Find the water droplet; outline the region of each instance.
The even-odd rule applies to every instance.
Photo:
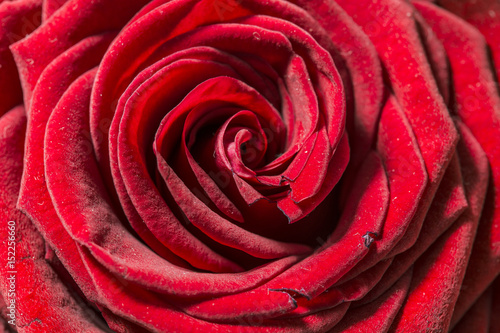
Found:
[[[260,39],[261,41],[261,36],[258,32],[254,32],[253,35],[254,39],[259,41]]]

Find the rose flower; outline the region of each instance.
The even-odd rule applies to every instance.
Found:
[[[0,279],[1,331],[15,332],[500,332],[500,231],[500,2],[491,0],[433,1],[374,0],[151,0],[0,0],[0,218],[2,265]]]

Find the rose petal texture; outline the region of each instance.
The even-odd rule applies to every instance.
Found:
[[[0,2],[0,197],[2,264],[0,279],[1,332],[500,332],[500,163],[500,2],[491,0],[428,1],[266,0],[15,0]]]

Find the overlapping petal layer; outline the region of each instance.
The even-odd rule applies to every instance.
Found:
[[[19,331],[82,331],[153,332],[216,331],[239,332],[341,332],[373,330],[379,332],[456,331],[477,325],[492,333],[500,325],[494,315],[500,267],[499,205],[500,135],[499,54],[500,4],[485,0],[473,8],[470,1],[355,1],[256,0],[50,1],[19,0],[0,3],[0,55],[1,119],[2,175],[1,210],[3,218],[18,225],[17,283],[37,283],[38,290],[18,288],[16,299]],[[2,308],[8,310],[9,286],[5,269],[0,286]],[[1,226],[7,240],[9,223]]]

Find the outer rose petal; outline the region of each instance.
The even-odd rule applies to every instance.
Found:
[[[498,236],[498,113],[500,101],[483,39],[476,29],[432,4],[394,0],[350,2],[283,0],[180,0],[126,1],[119,5],[115,0],[81,1],[43,1],[41,12],[44,22],[33,34],[11,47],[20,72],[28,118],[24,167],[19,204],[41,233],[41,238],[27,217],[16,211],[30,245],[23,248],[37,260],[25,259],[20,266],[31,274],[25,280],[40,282],[42,295],[20,292],[27,305],[20,306],[26,330],[43,330],[44,321],[32,314],[32,310],[49,317],[34,301],[56,301],[75,329],[100,331],[96,326],[82,327],[89,319],[79,302],[61,285],[67,283],[101,311],[110,328],[118,332],[223,331],[289,332],[360,331],[443,331],[476,325],[477,311],[483,311],[481,330],[500,330],[494,311],[500,304],[490,293],[498,293]],[[478,7],[469,7],[469,1],[438,1],[479,28],[493,51],[493,61],[499,63],[496,27],[500,26],[500,4],[481,0]],[[14,211],[20,173],[22,161],[23,112],[20,106],[0,120],[20,129],[6,141],[6,175],[8,208],[0,212]],[[9,57],[7,88],[17,93],[6,95],[6,111],[22,100],[16,75]],[[289,235],[254,232],[287,220],[294,222]],[[14,19],[32,10],[40,14],[40,1],[18,0]],[[242,147],[248,144],[259,151],[258,160],[273,160],[256,171]],[[323,224],[327,225],[314,244],[298,244]],[[203,123],[222,119],[220,129],[210,138]],[[225,171],[230,184],[221,185],[211,168]],[[0,37],[0,64],[11,55]],[[0,18],[10,6],[0,1]],[[44,287],[54,288],[58,293],[46,295]],[[280,134],[271,140],[265,130]],[[59,330],[48,319],[49,330]],[[461,119],[452,120],[449,110]]]
[[[394,92],[410,123],[419,145],[429,178],[429,183],[426,187],[417,211],[404,235],[404,240],[397,243],[392,253],[396,254],[402,252],[412,246],[418,237],[423,221],[446,168],[453,154],[458,137],[452,121],[432,74],[430,66],[420,42],[416,25],[412,18],[415,9],[408,3],[395,0],[385,0],[375,3],[368,1],[347,2],[342,0],[338,2],[364,30],[373,42],[386,69]],[[375,23],[378,29],[372,30],[371,25]],[[424,115],[420,110],[426,110]]]
[[[361,307],[357,308],[352,316],[346,316],[331,332],[359,332],[365,330],[367,326],[372,330],[379,332],[388,331],[398,311],[402,305],[404,300],[407,295],[410,284],[412,271],[410,269],[396,284],[375,301]]]
[[[438,331],[448,331],[455,303],[457,299],[470,255],[486,192],[488,178],[487,173],[488,168],[486,156],[477,142],[464,125],[459,125],[461,140],[458,147],[458,151],[462,169],[467,196],[470,206],[462,215],[430,248],[414,265],[412,282],[409,293],[404,305],[392,326],[396,331],[422,331],[430,327]]]
[[[474,332],[483,333],[496,332],[489,330],[491,319],[496,313],[492,312],[491,306],[492,304],[492,298],[493,296],[489,287],[475,302],[464,315],[451,332],[454,333],[464,333],[474,331]]]
[[[2,221],[1,229],[2,241],[2,250],[5,254],[12,250],[9,238],[10,224],[15,226],[14,234],[16,242],[13,268],[4,266],[0,272],[1,283],[0,292],[7,306],[15,300],[15,318],[7,317],[9,324],[23,332],[47,332],[55,330],[69,331],[74,330],[89,332],[105,332],[104,324],[98,318],[93,310],[88,309],[84,303],[79,298],[74,296],[50,265],[44,260],[45,254],[45,242],[29,219],[15,208],[20,184],[23,158],[24,138],[26,122],[25,113],[23,106],[18,106],[7,113],[0,118],[0,132],[2,136],[0,143],[0,151],[2,151],[2,163],[0,167],[0,176],[2,191],[0,198],[0,217]],[[15,288],[11,287],[10,278],[14,277]],[[15,224],[6,223],[13,220]]]
[[[29,34],[39,26],[41,22],[41,12],[40,8],[42,0],[23,0],[25,1],[6,2],[0,3],[0,20],[2,23],[0,26],[0,67],[1,71],[0,80],[0,116],[22,102],[22,92],[19,78],[19,74],[14,62],[13,56],[9,49],[10,45],[22,39]]]
[[[483,212],[472,256],[464,282],[464,289],[458,301],[452,322],[452,327],[473,302],[487,287],[500,272],[500,236],[498,226],[500,222],[499,196],[500,182],[500,152],[497,140],[500,135],[500,98],[498,94],[498,86],[494,83],[497,79],[491,69],[484,39],[478,31],[460,19],[432,5],[422,4],[418,7],[443,43],[449,56],[451,67],[454,73],[453,82],[456,95],[457,110],[460,117],[480,143],[486,154],[490,163],[492,176],[489,192]],[[495,8],[490,7],[493,12]]]
[[[68,1],[66,0],[43,0],[42,9],[42,21],[46,21],[47,20],[60,8]]]
[[[82,0],[73,0],[68,2],[39,29],[28,38],[17,43],[12,49],[20,74],[24,97],[25,105],[29,105],[36,82],[47,65],[62,53],[85,38],[115,30],[123,26],[144,3],[143,1],[132,0],[128,1],[112,1],[104,0],[89,2]],[[115,10],[119,2],[120,12]]]
[[[463,187],[463,181],[458,158],[455,156],[442,181],[436,195],[437,197],[430,209],[421,232],[422,237],[420,237],[412,248],[394,257],[391,264],[378,284],[371,284],[372,288],[364,298],[360,299],[360,303],[364,304],[373,300],[395,283],[429,247],[435,242],[438,237],[456,221],[468,206]],[[483,190],[480,186],[478,190]]]

